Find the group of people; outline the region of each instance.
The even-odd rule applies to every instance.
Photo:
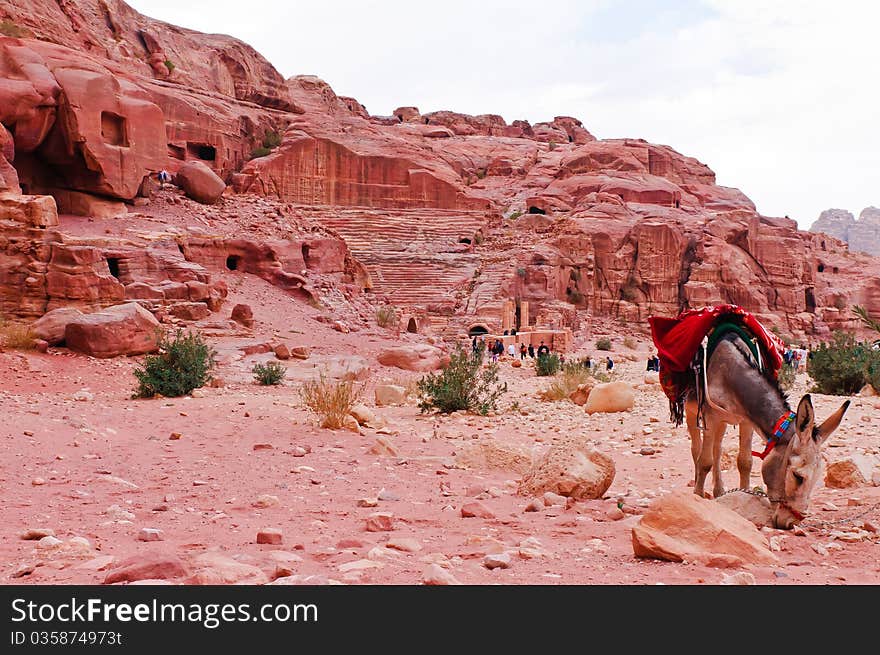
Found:
[[[516,358],[517,350],[515,344],[511,343],[505,348],[502,339],[494,338],[486,346],[487,353],[491,356],[493,362],[497,362],[505,353],[512,358]],[[542,339],[537,349],[530,342],[529,344],[521,343],[519,347],[520,360],[524,360],[528,357],[533,359],[542,356],[549,355],[551,351]],[[477,352],[485,343],[485,338],[481,336],[474,336],[472,339],[472,351]]]
[[[798,347],[793,347],[786,350],[783,354],[783,360],[785,364],[794,368],[796,372],[801,372],[806,371],[808,359],[812,356],[812,352],[802,345]]]
[[[659,372],[660,368],[660,358],[655,354],[648,358],[647,362],[646,371],[654,371]]]

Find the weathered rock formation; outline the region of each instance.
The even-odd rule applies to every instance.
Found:
[[[221,182],[240,195],[269,197],[290,207],[290,212],[333,230],[329,241],[250,238],[246,233],[180,244],[190,265],[240,267],[309,298],[314,295],[301,271],[343,267],[349,284],[404,309],[422,331],[500,330],[504,302],[516,303],[515,328],[580,329],[592,313],[644,323],[646,317],[719,302],[735,302],[793,335],[827,334],[832,329],[857,325],[846,308],[857,302],[880,314],[880,265],[873,258],[850,251],[841,239],[798,230],[794,220],[763,216],[739,190],[720,186],[708,166],[671,148],[637,139],[596,139],[577,118],[562,116],[536,124],[489,114],[475,116],[403,105],[387,116],[372,115],[353,98],[340,97],[317,76],[297,76],[286,80],[253,49],[231,37],[202,34],[143,17],[119,0],[0,2],[0,15],[32,38],[0,38],[0,218],[16,221],[0,243],[0,309],[31,316],[68,302],[97,305],[155,293],[115,279],[99,262],[107,253],[71,256],[65,249],[33,245],[63,240],[65,214],[124,217],[125,208],[147,204],[156,194],[155,171],[205,167],[217,177],[201,202],[217,201]],[[21,229],[53,228],[62,223],[54,237],[31,235],[32,245],[23,246]],[[49,266],[71,292],[57,293],[41,282]],[[863,212],[862,231],[879,221]]]
[[[827,234],[847,243],[851,251],[865,253],[876,256],[880,256],[880,207],[865,207],[860,214],[857,221],[849,211],[841,209],[829,209],[822,212],[819,217],[810,227],[811,232]]]

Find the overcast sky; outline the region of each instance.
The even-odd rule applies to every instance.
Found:
[[[232,35],[252,45],[284,75],[315,74],[328,82],[338,94],[356,97],[372,114],[389,115],[397,106],[416,105],[424,113],[444,109],[473,114],[489,113],[536,122],[562,115],[577,116],[597,138],[635,137],[670,146],[705,163],[716,172],[719,184],[740,188],[765,216],[791,216],[806,230],[824,208],[845,208],[857,215],[866,205],[880,206],[880,53],[877,43],[880,3],[852,0],[543,0],[539,2],[480,0],[447,0],[436,3],[322,0],[307,3],[276,0],[192,0],[133,0],[128,3],[147,16],[200,31]]]

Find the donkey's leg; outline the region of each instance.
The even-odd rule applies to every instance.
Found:
[[[699,457],[702,446],[702,436],[701,431],[697,425],[697,404],[694,402],[686,402],[684,406],[687,429],[691,440],[691,451],[694,467],[694,493],[701,496],[703,495],[702,483],[698,488],[698,471]]]
[[[727,427],[727,423],[721,422],[718,427],[714,429],[710,436],[712,448],[713,484],[713,497],[717,498],[724,494],[724,488],[721,463],[722,447],[723,438]]]
[[[716,456],[716,441],[720,441],[726,426],[727,425],[712,416],[712,411],[704,410],[704,419],[706,422],[706,427],[704,431],[702,446],[699,453],[697,467],[695,486],[695,493],[701,496],[705,495],[704,490],[706,477],[712,469]],[[719,479],[716,475],[714,488],[717,489]]]
[[[752,443],[753,427],[749,422],[745,421],[739,424],[739,450],[737,460],[737,466],[739,474],[739,488],[747,490],[750,486],[750,479],[752,464]]]

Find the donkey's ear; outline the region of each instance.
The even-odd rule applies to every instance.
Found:
[[[819,443],[822,443],[837,429],[841,422],[844,415],[850,404],[850,400],[847,400],[830,416],[819,426],[816,432],[816,437]]]
[[[796,432],[803,437],[809,438],[812,434],[815,418],[815,414],[811,400],[811,396],[807,393],[801,400],[798,406],[795,422]]]

